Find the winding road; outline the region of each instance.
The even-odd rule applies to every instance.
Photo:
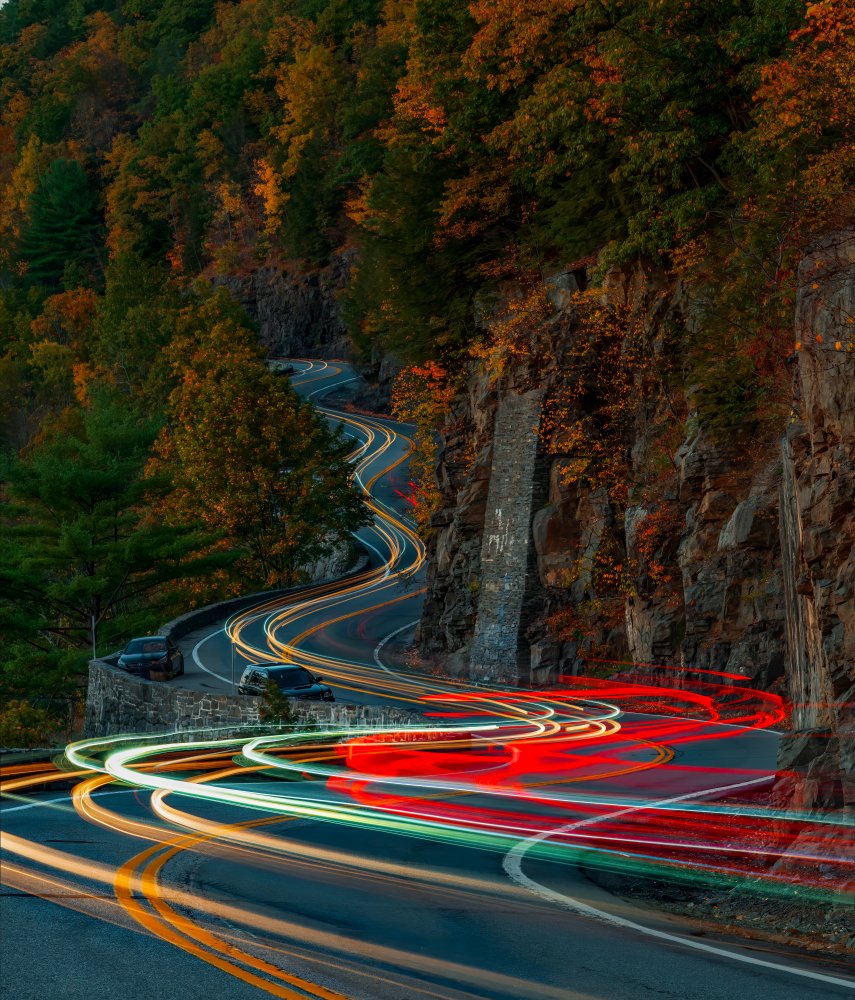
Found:
[[[412,708],[414,723],[393,728],[321,730],[188,743],[140,737],[94,739],[69,746],[63,765],[27,764],[4,769],[2,780],[1,997],[14,998],[278,997],[366,1000],[563,998],[567,1000],[636,1000],[640,997],[775,1000],[854,996],[855,975],[842,959],[823,960],[768,944],[720,938],[710,929],[613,896],[588,876],[599,868],[716,887],[752,886],[773,898],[795,894],[838,903],[853,879],[852,829],[838,816],[773,815],[753,793],[766,786],[774,767],[781,701],[720,673],[669,688],[620,677],[568,678],[548,692],[478,686],[410,671],[387,655],[391,641],[406,636],[419,616],[424,550],[407,515],[407,429],[382,418],[325,410],[354,437],[354,476],[376,518],[359,536],[370,555],[369,566],[342,582],[308,589],[286,601],[268,601],[192,638],[187,648],[186,684],[206,690],[230,690],[232,647],[242,663],[288,658],[324,675],[341,701]],[[294,361],[297,390],[314,400],[355,375],[344,363]],[[770,871],[763,858],[797,832],[802,870],[795,876]],[[834,829],[838,854],[823,850]]]
[[[270,601],[243,612],[217,627],[187,636],[182,643],[187,668],[182,684],[203,690],[230,691],[246,664],[287,659],[321,673],[334,690],[338,700],[358,704],[395,704],[420,710],[420,699],[426,690],[424,677],[378,672],[380,653],[386,640],[411,633],[420,617],[423,595],[424,550],[411,519],[406,464],[413,445],[401,425],[389,419],[318,408],[354,440],[354,483],[365,491],[367,500],[375,515],[374,524],[359,531],[357,539],[368,556],[368,566],[346,582],[302,591],[300,601]],[[350,367],[341,363],[291,361],[292,382],[300,395],[313,401],[359,378]]]

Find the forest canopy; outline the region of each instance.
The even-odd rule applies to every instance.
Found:
[[[319,268],[342,251],[357,251],[346,308],[353,334],[362,344],[379,343],[416,362],[465,349],[475,335],[476,301],[503,279],[531,270],[565,267],[596,254],[607,265],[641,259],[672,269],[699,255],[756,272],[777,253],[784,277],[809,228],[820,226],[852,182],[851,123],[854,13],[852,0],[732,0],[687,4],[679,0],[474,0],[242,0],[235,2],[10,0],[0,11],[0,179],[3,282],[54,294],[81,286],[103,291],[108,263],[127,254],[168,269],[173,280],[243,272],[271,260]]]

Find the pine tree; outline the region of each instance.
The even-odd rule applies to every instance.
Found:
[[[29,225],[23,235],[19,253],[27,268],[27,278],[30,283],[59,289],[68,265],[91,272],[98,260],[101,246],[100,221],[96,195],[83,168],[77,161],[60,158],[54,161],[46,172],[31,199]]]
[[[7,644],[1,685],[5,694],[26,693],[40,686],[55,694],[82,669],[93,646],[104,653],[135,632],[156,626],[168,589],[175,581],[202,574],[228,561],[228,553],[205,554],[215,539],[209,534],[169,523],[157,515],[154,507],[171,488],[167,476],[146,477],[145,468],[160,421],[142,417],[114,390],[95,388],[89,406],[66,412],[26,457],[8,463],[1,487],[5,502],[3,541],[0,545],[0,626]]]

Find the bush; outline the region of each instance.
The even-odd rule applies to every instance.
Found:
[[[265,692],[262,696],[262,700],[260,708],[260,717],[263,722],[286,726],[291,729],[297,721],[297,715],[293,707],[292,701],[282,693],[273,681],[268,681]]]
[[[0,747],[23,748],[43,746],[52,743],[61,726],[60,721],[47,710],[33,705],[25,700],[10,700],[0,711]]]

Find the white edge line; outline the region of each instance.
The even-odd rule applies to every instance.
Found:
[[[204,636],[193,648],[192,653],[192,658],[194,662],[200,669],[231,687],[231,679],[215,672],[204,665],[198,653],[199,648],[205,643],[216,636],[223,634],[227,634],[224,626]]]
[[[627,807],[607,815],[582,820],[548,831],[543,831],[519,842],[503,858],[503,868],[513,882],[547,900],[577,913],[620,927],[633,930],[644,935],[677,944],[720,957],[849,989],[855,991],[855,980],[845,979],[757,958],[642,925],[626,918],[596,908],[550,888],[532,879],[522,871],[523,858],[533,846],[556,835],[607,820],[642,809],[661,806],[703,797],[767,782],[769,778],[765,777],[667,798],[655,803]]]
[[[373,653],[373,658],[376,665],[386,672],[397,674],[398,672],[381,661],[380,654],[382,650],[388,642],[396,636],[418,624],[421,619],[416,619],[396,629],[384,637],[376,646]]]

